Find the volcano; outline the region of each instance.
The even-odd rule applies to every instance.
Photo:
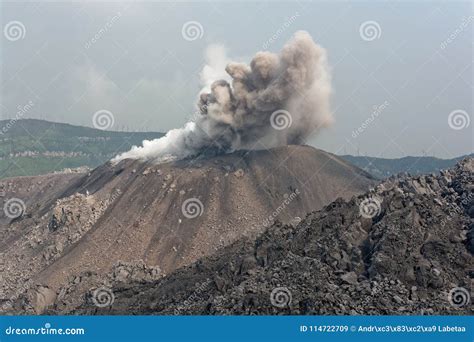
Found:
[[[112,276],[107,278],[113,286],[107,287],[107,294],[114,296],[107,306],[99,307],[91,298],[78,290],[80,282],[92,284],[93,275],[87,276],[66,285],[62,292],[67,294],[56,301],[47,314],[117,315],[367,315],[473,315],[473,309],[471,296],[474,261],[474,159],[464,159],[452,168],[436,174],[417,176],[401,175],[386,180],[369,191],[348,201],[338,199],[321,210],[310,213],[297,225],[287,225],[277,222],[255,239],[244,238],[189,266],[184,267],[157,281],[131,281]],[[366,206],[368,197],[377,203],[378,209],[369,215],[360,209]]]
[[[138,265],[158,278],[210,255],[244,237],[253,238],[277,221],[296,225],[309,212],[319,209],[340,197],[347,199],[366,191],[377,182],[368,174],[332,154],[307,146],[286,146],[268,150],[236,152],[219,156],[169,162],[160,164],[127,159],[115,164],[107,163],[86,174],[58,175],[4,179],[4,199],[19,198],[25,203],[25,209],[21,216],[12,219],[1,217],[5,225],[1,232],[1,260],[3,268],[0,286],[0,297],[5,302],[25,291],[32,293],[32,306],[38,314],[54,299],[60,286],[85,273],[108,273],[119,263]]]

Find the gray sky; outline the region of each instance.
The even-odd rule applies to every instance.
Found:
[[[52,2],[2,2],[1,73],[1,118],[38,118],[93,127],[93,114],[104,109],[112,113],[114,120],[113,130],[129,129],[164,131],[182,126],[192,115],[200,85],[199,74],[205,62],[205,51],[210,44],[225,45],[229,59],[248,62],[257,51],[264,49],[277,52],[296,30],[307,30],[316,42],[327,49],[332,70],[334,94],[332,100],[335,124],[310,140],[312,145],[339,154],[360,154],[388,157],[426,154],[446,158],[473,152],[474,133],[473,110],[473,13],[472,2],[445,1],[347,2],[206,2],[178,3],[148,2]],[[198,37],[183,37],[182,28],[189,21],[198,22]],[[18,111],[30,102],[29,110]]]

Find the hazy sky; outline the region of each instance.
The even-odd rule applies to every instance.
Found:
[[[113,130],[129,129],[163,131],[182,126],[192,115],[200,85],[200,72],[205,63],[205,51],[209,45],[220,44],[226,47],[228,58],[247,63],[256,52],[265,48],[276,53],[296,30],[305,30],[309,32],[317,43],[327,49],[332,72],[334,93],[331,104],[336,123],[310,140],[313,145],[331,152],[389,157],[426,154],[445,158],[471,153],[474,145],[473,98],[473,2],[446,1],[348,2],[245,2],[241,1],[225,2],[20,2],[2,2],[1,79],[1,118],[36,118],[92,126],[94,113],[100,110],[110,111],[114,119]],[[183,35],[183,24],[195,21],[198,36]],[[27,110],[18,110],[29,104]]]

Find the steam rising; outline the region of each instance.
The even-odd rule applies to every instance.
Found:
[[[161,161],[169,159],[180,159],[201,154],[211,154],[226,153],[241,149],[261,149],[290,144],[302,144],[314,132],[331,123],[332,119],[329,106],[331,90],[331,82],[327,64],[326,51],[314,42],[307,32],[299,31],[286,43],[279,55],[269,52],[258,52],[249,65],[242,63],[228,63],[225,70],[230,77],[231,83],[224,79],[215,80],[212,84],[205,81],[205,91],[200,94],[198,104],[199,116],[181,128],[171,130],[162,138],[144,142],[141,147],[134,146],[131,150],[115,157],[113,162],[128,158]],[[210,66],[203,70],[204,77],[215,74]],[[218,55],[224,56],[222,48],[214,47]],[[281,124],[283,118],[286,124],[282,129]]]

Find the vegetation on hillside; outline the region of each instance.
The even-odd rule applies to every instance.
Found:
[[[0,178],[16,176],[24,176],[35,175],[62,170],[66,168],[74,168],[85,166],[93,168],[105,162],[117,154],[128,150],[134,145],[140,145],[143,140],[161,137],[163,133],[151,132],[121,132],[105,131],[92,128],[32,119],[27,119],[14,122],[8,120],[0,121],[0,127],[6,127],[0,133]]]

